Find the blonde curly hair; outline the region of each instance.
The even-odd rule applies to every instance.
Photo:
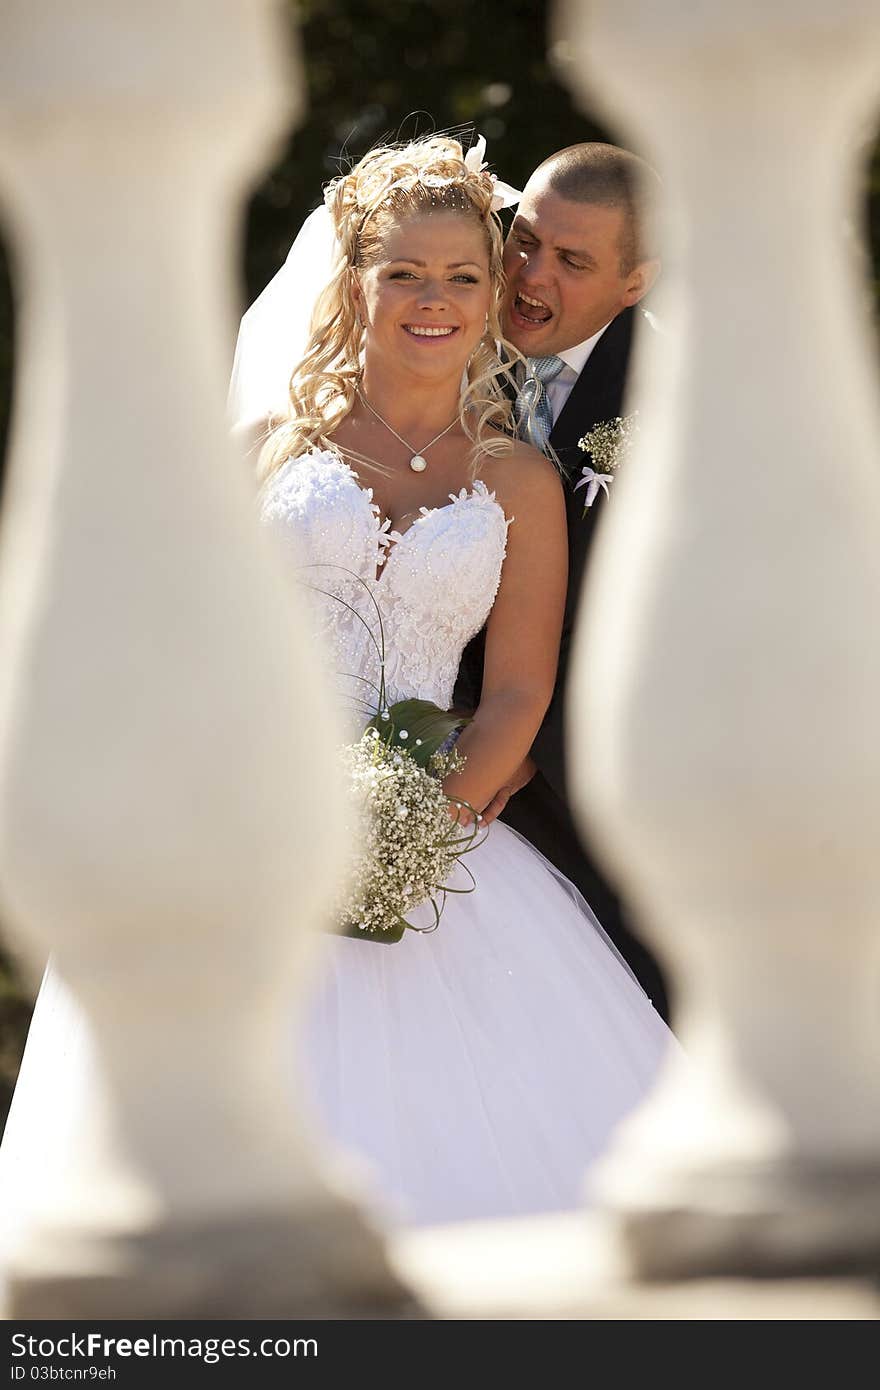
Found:
[[[474,445],[472,460],[474,472],[481,453],[499,455],[512,449],[513,417],[511,400],[504,389],[510,380],[510,366],[501,362],[495,344],[502,341],[508,363],[519,361],[520,353],[503,339],[499,315],[505,283],[502,260],[504,232],[492,205],[495,194],[493,175],[466,162],[460,141],[450,137],[435,136],[403,144],[377,147],[364,156],[351,171],[326,185],[324,198],[336,233],[337,251],[330,279],[315,303],[308,346],[290,380],[288,414],[273,426],[260,456],[259,471],[264,482],[289,458],[326,445],[329,436],[353,407],[362,370],[363,325],[359,322],[351,273],[376,263],[387,227],[410,216],[432,211],[454,211],[475,218],[485,231],[492,291],[486,329],[467,366],[459,413],[463,429]]]

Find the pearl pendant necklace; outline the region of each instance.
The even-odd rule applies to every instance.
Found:
[[[428,464],[424,456],[428,449],[452,429],[459,420],[458,415],[442,430],[419,451],[415,451],[412,445],[401,436],[375,409],[364,395],[358,385],[357,390],[358,396],[362,403],[375,417],[411,454],[409,466],[413,472],[420,473],[426,470]]]

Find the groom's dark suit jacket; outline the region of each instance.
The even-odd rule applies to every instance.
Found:
[[[584,489],[573,492],[587,458],[577,442],[597,424],[621,416],[635,326],[640,321],[651,332],[640,310],[628,309],[614,319],[592,351],[551,432],[550,440],[565,473],[569,552],[569,583],[563,626],[558,675],[553,699],[531,752],[539,770],[530,784],[512,798],[501,818],[519,831],[577,886],[663,1016],[668,1017],[666,991],[657,964],[642,943],[632,934],[616,891],[595,859],[582,833],[576,831],[569,808],[566,781],[566,689],[570,648],[591,541],[608,502],[602,490],[584,516]],[[463,656],[456,692],[456,704],[463,708],[476,708],[482,684],[484,633],[470,643]]]

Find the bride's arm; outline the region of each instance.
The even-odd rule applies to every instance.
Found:
[[[446,793],[482,811],[526,757],[551,699],[555,680],[567,580],[567,537],[563,487],[553,464],[530,448],[519,446],[514,456],[496,461],[484,476],[494,487],[507,515],[513,516],[499,590],[487,624],[483,686],[478,710],[458,741],[458,749],[468,760],[462,771],[445,779]]]

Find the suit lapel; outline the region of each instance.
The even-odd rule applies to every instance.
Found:
[[[568,639],[573,629],[583,584],[583,579],[596,528],[600,523],[607,501],[601,491],[588,511],[584,510],[584,492],[573,489],[588,458],[578,447],[578,440],[599,423],[622,415],[627,377],[637,312],[629,308],[616,317],[598,342],[573,388],[550,436],[567,481],[566,494],[569,546],[569,584],[564,624],[563,653],[559,677],[564,680]]]
[[[550,441],[569,480],[575,477],[584,461],[584,453],[577,448],[578,440],[597,424],[621,414],[634,328],[635,309],[626,309],[614,319],[596,345],[572,389],[550,435]]]

